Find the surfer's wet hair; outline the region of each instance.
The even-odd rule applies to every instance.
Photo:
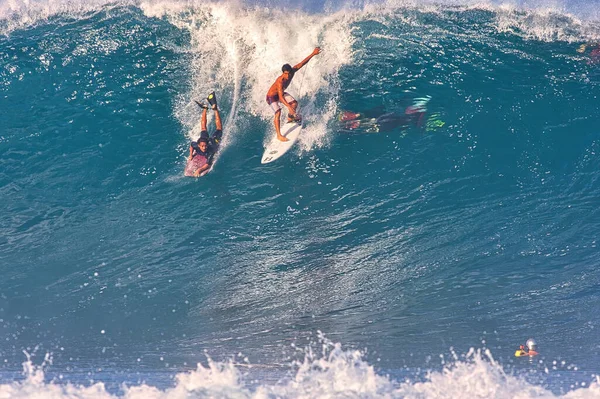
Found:
[[[284,64],[282,67],[282,72],[292,72],[293,70],[292,66],[289,64]]]

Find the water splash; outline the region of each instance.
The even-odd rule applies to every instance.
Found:
[[[506,373],[487,349],[472,349],[463,356],[457,356],[440,371],[429,371],[425,377],[408,378],[400,382],[387,375],[382,375],[364,359],[365,353],[361,351],[343,349],[342,344],[332,342],[319,333],[319,341],[297,351],[304,355],[302,360],[291,362],[285,377],[275,384],[256,384],[249,380],[252,368],[260,368],[260,365],[240,364],[233,361],[217,362],[208,357],[205,365],[198,363],[195,370],[176,374],[173,387],[162,390],[151,385],[122,386],[122,394],[109,392],[103,383],[99,382],[86,386],[65,382],[45,381],[44,370],[52,366],[48,355],[40,366],[34,366],[29,355],[23,365],[25,380],[0,385],[0,397],[15,398],[47,398],[58,399],[85,398],[96,399],[119,398],[136,399],[223,398],[344,398],[489,398],[600,398],[600,377],[588,384],[582,383],[580,388],[558,396],[540,386],[530,384],[523,379]]]

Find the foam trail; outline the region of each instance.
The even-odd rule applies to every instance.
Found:
[[[230,56],[235,60],[234,65],[234,71],[233,82],[234,82],[232,102],[231,108],[227,117],[224,122],[224,126],[227,130],[226,134],[224,134],[221,146],[224,149],[229,145],[238,130],[236,123],[239,105],[241,86],[239,69],[239,63],[237,53],[237,47],[234,42],[232,47],[228,49],[228,53],[234,53]],[[219,156],[223,151],[219,151],[215,158],[214,165],[217,164]]]

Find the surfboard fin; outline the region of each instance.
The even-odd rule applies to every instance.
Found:
[[[213,110],[216,110],[217,108],[217,101],[216,96],[214,91],[208,95],[207,100],[211,106]]]

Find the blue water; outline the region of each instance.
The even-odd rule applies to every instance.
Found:
[[[302,2],[281,10],[268,2],[195,2],[78,3],[68,2],[7,2],[0,5],[0,392],[7,397],[69,397],[69,389],[84,397],[424,397],[600,397],[600,285],[598,239],[600,227],[600,70],[589,50],[576,52],[580,44],[599,40],[598,18],[588,3],[550,4],[431,4]],[[263,98],[283,63],[298,63],[318,45],[324,49],[296,77],[289,91],[299,99],[306,126],[295,148],[273,164],[260,165],[263,148],[272,135],[272,113]],[[200,114],[191,100],[203,98],[215,89],[225,123],[224,144],[211,174],[199,179],[182,177],[190,139],[198,138]],[[345,130],[337,117],[344,110],[362,113],[377,108],[396,113],[426,97],[427,126],[410,124],[387,131]],[[538,342],[540,356],[530,359],[514,358],[514,351],[530,337]]]

